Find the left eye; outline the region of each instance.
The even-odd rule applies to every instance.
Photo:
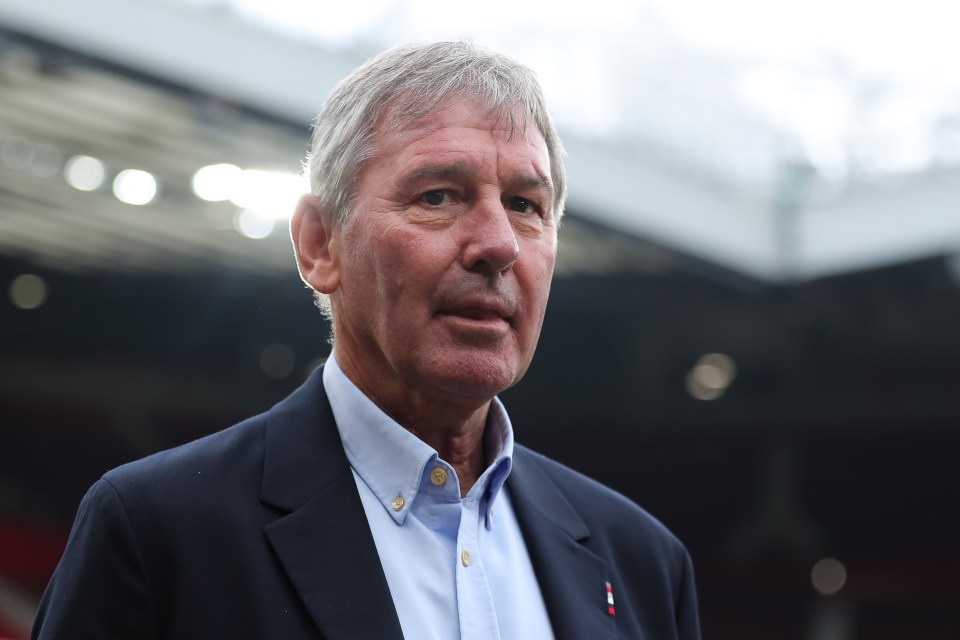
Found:
[[[427,204],[433,206],[439,206],[443,204],[446,198],[446,192],[443,190],[433,190],[425,192],[421,195],[421,199]]]
[[[510,209],[517,212],[530,214],[531,213],[535,213],[537,209],[536,205],[533,201],[520,197],[511,197],[508,204]]]

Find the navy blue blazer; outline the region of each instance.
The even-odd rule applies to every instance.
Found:
[[[110,471],[92,487],[81,503],[65,553],[42,599],[32,638],[83,640],[213,639],[298,640],[402,639],[402,631],[318,370],[294,393],[263,414],[205,438]],[[557,640],[611,639],[692,640],[700,638],[691,560],[681,543],[659,522],[620,494],[518,444],[507,483]],[[606,585],[612,585],[615,615],[608,610]]]

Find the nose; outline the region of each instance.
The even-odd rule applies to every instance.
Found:
[[[510,269],[519,257],[519,243],[508,213],[501,202],[498,200],[478,203],[463,221],[462,239],[463,249],[462,262],[465,270],[492,275],[502,273]]]

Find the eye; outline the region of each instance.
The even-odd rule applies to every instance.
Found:
[[[437,189],[425,192],[421,196],[421,200],[428,205],[433,206],[439,206],[443,204],[447,198],[447,194],[446,191]]]
[[[508,208],[513,211],[526,214],[535,214],[538,210],[536,203],[525,198],[515,196],[510,198],[508,201]]]

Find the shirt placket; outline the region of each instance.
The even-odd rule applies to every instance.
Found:
[[[480,522],[481,504],[479,500],[468,498],[461,501],[461,519],[457,539],[458,556],[456,560],[456,577],[461,640],[499,640],[500,636],[495,607],[478,542],[478,537]]]

